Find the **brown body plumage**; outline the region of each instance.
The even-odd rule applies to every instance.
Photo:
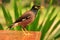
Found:
[[[35,14],[31,11],[27,11],[24,15],[20,16],[24,18],[20,21],[22,22],[18,22],[18,25],[20,25],[25,28],[27,25],[33,22],[35,18]]]
[[[26,28],[27,25],[33,22],[36,16],[37,12],[40,7],[41,6],[38,6],[34,5],[31,10],[27,11],[20,17],[8,28],[10,28],[14,27],[15,24],[22,26],[23,29]]]

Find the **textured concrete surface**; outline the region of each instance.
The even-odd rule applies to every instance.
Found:
[[[14,31],[2,30],[4,31],[0,30],[0,40],[40,40],[41,34],[41,32],[34,32],[32,31],[30,32],[31,31],[27,32],[18,31]],[[28,35],[28,33],[29,33],[29,34]]]

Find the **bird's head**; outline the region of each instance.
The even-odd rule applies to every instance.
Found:
[[[40,5],[33,5],[32,9],[38,10],[39,8],[40,10]]]
[[[30,9],[34,12],[35,12],[35,15],[37,13],[40,8],[40,5],[32,5],[34,6]]]

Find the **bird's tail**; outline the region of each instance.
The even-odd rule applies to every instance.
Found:
[[[15,27],[19,24],[17,23],[13,23],[12,25],[8,27],[10,29]]]
[[[15,23],[14,23],[7,28],[11,29],[12,28]]]

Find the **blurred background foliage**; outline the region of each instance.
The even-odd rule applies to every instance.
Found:
[[[22,15],[25,11],[30,10],[33,5],[33,4],[40,5],[41,6],[39,11],[38,12],[37,16],[33,23],[27,26],[29,27],[25,28],[29,31],[41,31],[42,33],[41,40],[60,40],[60,0],[0,0],[0,30],[7,30],[8,26],[10,26],[16,19]],[[11,29],[14,30],[21,30],[21,27],[19,26],[16,27]]]

